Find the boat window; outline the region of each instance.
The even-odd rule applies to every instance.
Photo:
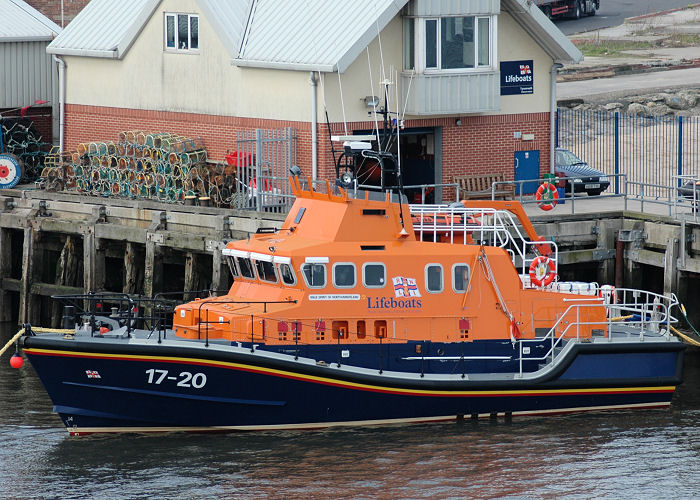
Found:
[[[295,275],[291,266],[285,263],[282,263],[278,265],[279,274],[283,283],[286,285],[292,286],[296,284],[296,280]]]
[[[325,264],[308,263],[304,263],[301,267],[305,282],[309,288],[323,288],[326,284],[326,268]]]
[[[452,276],[453,274],[453,290],[456,292],[466,292],[469,280],[469,266],[466,264],[455,264],[452,269],[453,269]]]
[[[431,293],[438,293],[442,292],[443,288],[443,270],[441,264],[428,264],[425,269],[425,274],[426,290]]]
[[[249,258],[240,257],[236,257],[236,263],[242,277],[249,279],[254,279],[255,276],[252,264]]]
[[[263,281],[273,283],[277,283],[277,277],[273,263],[271,262],[259,260],[255,260],[255,264],[258,276],[262,282]]]
[[[386,281],[386,274],[385,265],[382,263],[365,263],[363,266],[363,283],[365,287],[372,288],[384,288]]]
[[[337,263],[333,265],[333,283],[336,288],[350,288],[356,286],[356,274],[355,265],[352,263]]]
[[[234,258],[230,256],[227,256],[226,260],[232,275],[235,278],[239,277],[238,269],[237,269]]]
[[[295,218],[294,222],[295,224],[299,224],[306,210],[306,208],[305,207],[301,207],[298,212]]]

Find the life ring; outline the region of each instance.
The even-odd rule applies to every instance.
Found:
[[[546,211],[552,210],[557,204],[558,200],[558,192],[555,186],[549,182],[545,182],[539,186],[536,192],[535,197],[539,208]]]
[[[540,287],[544,287],[552,283],[556,276],[555,264],[553,260],[543,256],[539,256],[533,260],[529,268],[530,282],[536,286]]]

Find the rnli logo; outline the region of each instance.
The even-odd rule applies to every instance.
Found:
[[[403,277],[399,276],[392,279],[394,287],[395,297],[421,297],[421,295],[416,282],[416,279],[412,278]]]
[[[530,65],[526,64],[523,64],[519,65],[521,75],[530,75],[531,73],[531,69]]]
[[[392,278],[395,297],[367,297],[367,303],[368,309],[417,309],[422,307],[422,303],[420,299],[421,295],[415,278],[411,278],[400,276]]]

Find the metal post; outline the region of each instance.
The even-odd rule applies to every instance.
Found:
[[[251,353],[254,352],[255,352],[254,343],[254,317],[255,316],[251,315]]]
[[[615,110],[614,117],[614,148],[615,182],[615,194],[619,194],[619,169],[620,165],[619,144],[619,112]]]
[[[261,165],[263,161],[263,129],[256,129],[256,140],[255,144],[256,150],[255,162],[256,174],[256,211],[262,211],[262,190],[264,187],[264,181],[262,177],[262,170]]]
[[[677,187],[681,187],[681,180],[680,176],[683,174],[682,162],[683,158],[683,116],[678,116],[678,154],[677,165],[678,183]]]

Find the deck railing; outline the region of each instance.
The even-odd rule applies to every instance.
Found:
[[[569,340],[581,342],[581,327],[600,327],[604,338],[609,342],[613,341],[612,333],[616,329],[623,333],[627,332],[638,331],[639,340],[643,341],[652,334],[654,338],[662,337],[670,340],[671,325],[678,320],[671,314],[672,308],[680,306],[677,297],[673,294],[666,296],[647,291],[635,289],[609,288],[599,296],[582,295],[580,299],[567,299],[571,304],[558,318],[556,322],[544,336],[531,339],[519,339],[519,377],[523,375],[523,361],[540,361],[544,364],[553,365]],[[581,321],[583,309],[602,307],[606,307],[606,321]],[[529,356],[528,344],[539,344],[550,340],[550,348],[543,356]],[[573,315],[576,321],[570,321]]]

